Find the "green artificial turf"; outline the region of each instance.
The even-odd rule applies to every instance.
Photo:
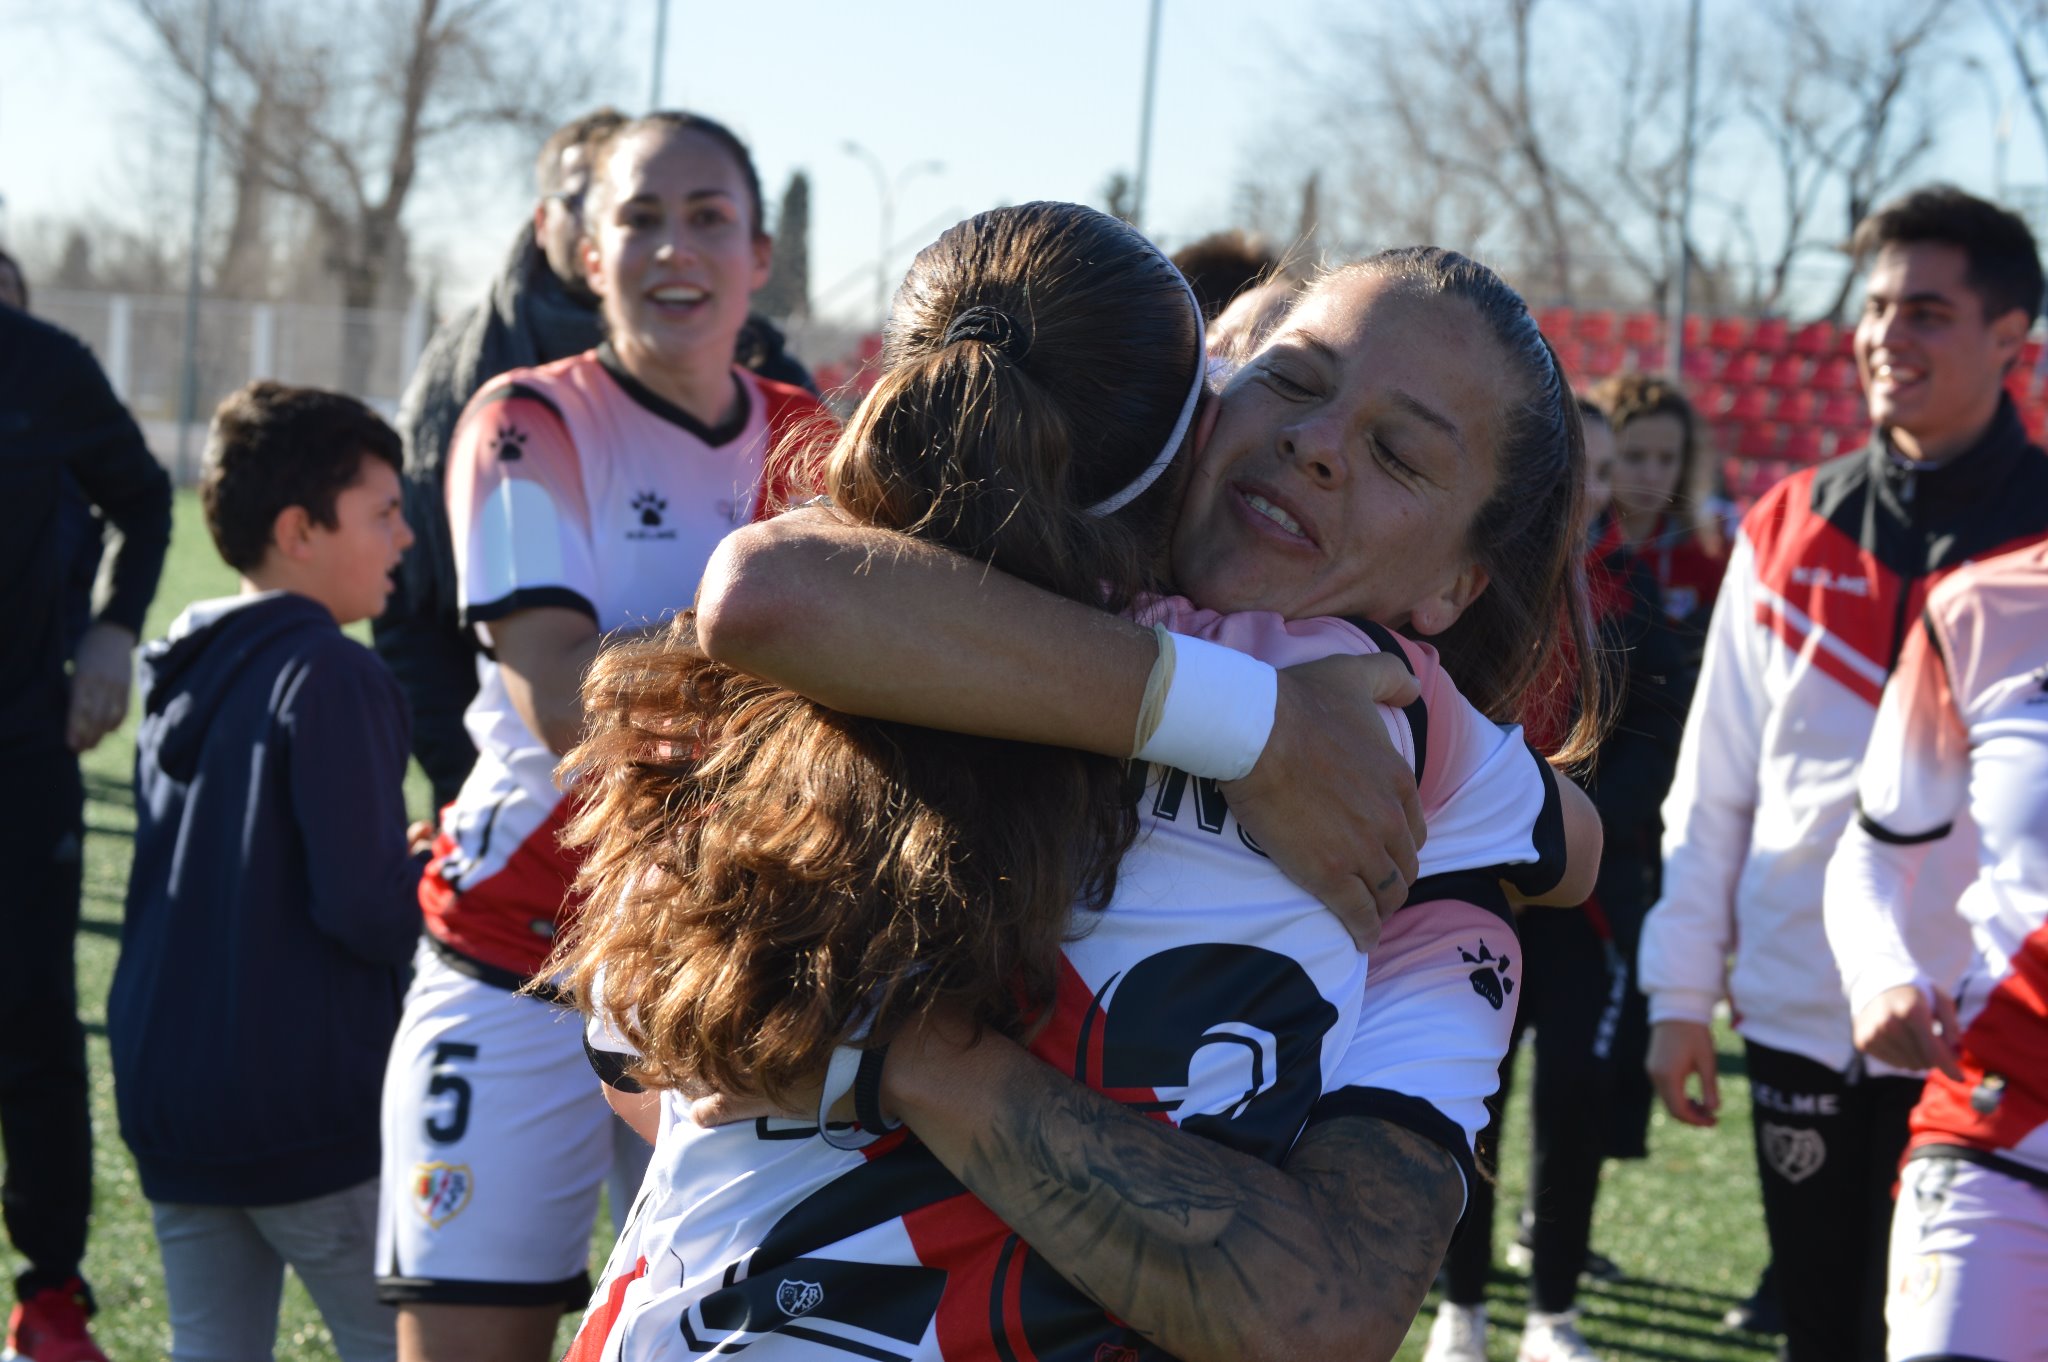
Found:
[[[1620,1284],[1588,1284],[1582,1328],[1597,1352],[1617,1358],[1700,1359],[1759,1362],[1771,1354],[1774,1340],[1718,1333],[1720,1314],[1749,1291],[1763,1263],[1764,1248],[1739,1051],[1725,1030],[1719,1034],[1724,1069],[1722,1125],[1712,1131],[1686,1130],[1659,1113],[1653,1122],[1648,1160],[1608,1166],[1594,1232],[1594,1244],[1629,1273]],[[117,1133],[105,1036],[105,1001],[115,962],[134,825],[131,779],[135,717],[131,718],[84,760],[88,802],[83,923],[76,951],[81,1009],[88,1029],[96,1145],[96,1206],[86,1270],[101,1303],[94,1332],[114,1362],[167,1356],[169,1335],[157,1249],[132,1162]],[[1511,1107],[1499,1201],[1490,1356],[1512,1360],[1527,1298],[1525,1278],[1501,1264],[1526,1184],[1528,1055]],[[147,631],[161,637],[179,610],[192,601],[234,592],[234,574],[219,562],[204,531],[194,494],[178,496],[173,544]],[[334,1358],[331,1340],[303,1288],[291,1280],[285,1294],[276,1356],[290,1360]],[[408,782],[408,803],[415,817],[427,816],[431,797],[417,767]],[[1420,1359],[1435,1296],[1399,1354],[1404,1362]],[[0,1242],[0,1266],[10,1277],[22,1263]],[[602,1264],[603,1243],[593,1248],[592,1273]],[[564,1320],[563,1343],[574,1324]]]

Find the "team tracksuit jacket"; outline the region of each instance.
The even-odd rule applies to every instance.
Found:
[[[1652,1019],[1706,1022],[1723,994],[1732,1000],[1738,1030],[1750,1041],[1845,1071],[1854,1059],[1851,1016],[1822,921],[1825,866],[1855,812],[1858,772],[1885,683],[1934,583],[1967,562],[2048,538],[2048,455],[2032,445],[2008,397],[1982,439],[1940,468],[1907,465],[1879,431],[1866,448],[1794,475],[1768,491],[1744,519],[1712,621],[1670,795],[1665,803],[1663,894],[1647,918],[1638,961]],[[1968,935],[1953,914],[1919,914],[1908,942],[1932,979],[1951,986],[1969,959]],[[1948,838],[1923,869],[1918,892],[1954,898],[1975,874],[1974,837]]]

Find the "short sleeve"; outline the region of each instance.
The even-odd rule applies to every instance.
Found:
[[[587,500],[577,454],[558,408],[540,391],[512,381],[489,388],[471,403],[458,425],[450,449],[447,490],[451,537],[455,548],[461,618],[488,640],[488,622],[524,610],[548,606],[576,610],[598,619],[598,589]]]
[[[1547,762],[1529,746],[1520,726],[1495,724],[1463,696],[1429,647],[1404,641],[1401,645],[1422,687],[1421,704],[1428,718],[1417,794],[1429,834],[1420,852],[1420,876],[1411,903],[1437,897],[1435,877],[1488,872],[1531,897],[1549,892],[1563,877],[1567,859],[1562,806],[1555,776]]]
[[[1897,667],[1882,696],[1859,778],[1859,824],[1880,842],[1901,843],[1932,841],[1945,837],[1968,799],[1969,737],[1952,682],[1948,654],[1933,616],[1927,615],[1905,640]]]
[[[1509,1046],[1522,979],[1520,949],[1512,927],[1493,913],[1470,903],[1446,900],[1408,907],[1391,920],[1372,958],[1369,981],[1350,1042],[1309,1122],[1363,1115],[1405,1127],[1443,1146],[1458,1162],[1469,1188],[1473,1177],[1473,1141],[1489,1119],[1485,1104],[1497,1088],[1499,1067]]]

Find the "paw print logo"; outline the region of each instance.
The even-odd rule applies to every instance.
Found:
[[[1468,976],[1474,989],[1496,1012],[1502,1008],[1506,997],[1513,992],[1514,981],[1506,976],[1510,965],[1509,957],[1492,955],[1482,938],[1476,954],[1459,947],[1463,962],[1476,966]]]
[[[661,526],[663,513],[667,508],[667,501],[650,489],[637,494],[632,500],[631,505],[639,514],[639,523],[646,527],[653,528]]]
[[[497,461],[504,462],[518,461],[523,458],[527,435],[522,429],[507,425],[499,430],[492,445],[491,454]]]

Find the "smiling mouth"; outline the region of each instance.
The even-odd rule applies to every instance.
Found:
[[[1872,375],[1874,382],[1893,388],[1900,388],[1923,380],[1926,375],[1923,369],[1908,365],[1888,362],[1873,366]]]
[[[688,310],[707,302],[710,296],[706,290],[688,285],[667,285],[651,290],[647,295],[648,299],[664,310]]]
[[[1245,505],[1264,516],[1298,539],[1308,539],[1307,531],[1300,527],[1300,521],[1273,504],[1255,492],[1239,492],[1239,496],[1245,499]]]

